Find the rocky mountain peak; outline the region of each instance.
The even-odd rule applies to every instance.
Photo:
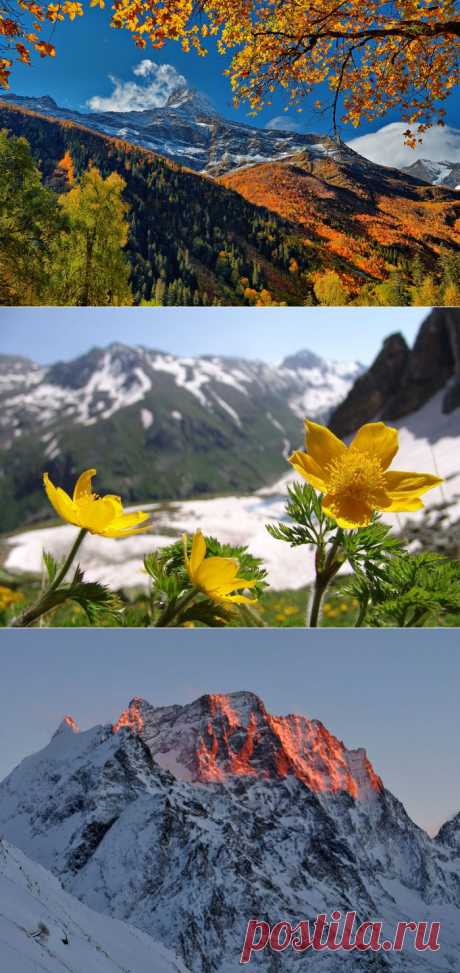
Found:
[[[132,732],[140,735],[143,729],[145,720],[143,714],[143,709],[150,705],[140,697],[134,697],[130,702],[128,706],[120,715],[118,719],[112,726],[112,733],[117,733],[123,728],[128,728]]]
[[[410,349],[402,334],[394,333],[385,339],[381,350],[368,370],[357,378],[352,388],[345,399],[333,412],[330,421],[330,426],[338,436],[348,436],[364,422],[381,415],[388,400],[397,393],[410,356]]]
[[[357,379],[344,401],[333,412],[330,419],[331,428],[340,436],[350,435],[362,423],[377,419],[395,421],[418,411],[438,392],[443,392],[442,410],[445,415],[460,407],[460,311],[456,308],[438,308],[432,310],[422,324],[411,350],[401,334],[394,334],[386,339],[379,354],[368,370]]]
[[[185,85],[180,86],[171,93],[164,107],[167,109],[176,109],[193,111],[199,114],[215,115],[217,114],[211,100],[204,94],[194,88],[190,88]]]
[[[460,812],[443,824],[438,833],[435,840],[440,844],[454,851],[460,857]]]
[[[363,750],[350,751],[319,722],[299,715],[273,716],[267,710],[262,700],[252,692],[238,692],[227,694],[207,694],[185,706],[154,707],[141,698],[134,698],[113,726],[114,733],[127,727],[144,741],[156,763],[179,779],[199,783],[220,783],[242,777],[264,780],[295,778],[311,791],[326,793],[346,792],[355,799],[364,799],[381,790],[383,786]]]
[[[305,349],[286,357],[281,364],[281,368],[294,369],[302,369],[321,368],[324,364],[324,360],[312,351]]]
[[[56,730],[53,738],[63,734],[76,734],[80,733],[80,728],[78,724],[72,716],[66,715],[64,717]]]
[[[155,707],[140,697],[133,698],[117,732],[106,726],[61,736],[42,751],[26,759],[0,785],[0,833],[58,876],[66,890],[97,912],[123,919],[178,952],[178,968],[189,973],[221,973],[237,970],[246,917],[263,914],[273,924],[279,916],[310,916],[352,906],[363,917],[379,915],[391,930],[397,917],[443,918],[444,963],[435,965],[438,973],[454,971],[459,946],[458,915],[460,900],[457,853],[447,841],[432,840],[411,821],[402,806],[375,777],[364,750],[349,750],[318,721],[295,715],[272,717],[257,695],[246,692],[207,694],[189,704]],[[401,973],[432,973],[431,958],[410,954],[402,964],[400,956],[384,967]],[[296,971],[298,957],[285,953],[282,967]],[[363,970],[384,969],[363,953]],[[144,971],[131,953],[122,966]],[[141,715],[143,722],[140,732],[128,723]],[[282,968],[269,957],[266,969],[275,972]],[[157,973],[163,970],[150,950],[150,962]],[[63,918],[63,904],[59,901],[56,918]],[[157,766],[168,762],[169,774]],[[2,846],[0,841],[0,881],[2,870]],[[359,801],[349,782],[359,789]],[[92,970],[85,956],[84,970]],[[320,790],[326,780],[329,791]]]

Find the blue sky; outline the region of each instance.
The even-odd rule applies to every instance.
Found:
[[[228,308],[215,309],[151,308],[122,309],[100,308],[0,308],[0,353],[23,355],[41,363],[73,358],[96,345],[103,346],[115,341],[131,344],[142,344],[181,355],[220,354],[262,359],[268,362],[276,362],[291,353],[307,348],[322,356],[342,360],[356,359],[368,365],[380,349],[383,339],[394,331],[401,331],[411,344],[427,312],[426,308],[356,308],[316,308],[262,309]]]
[[[456,631],[323,631],[318,633],[244,630],[172,632],[129,630],[70,630],[60,631],[43,629],[30,632],[5,632],[2,636],[2,676],[0,686],[0,778],[7,774],[24,756],[45,746],[65,713],[74,716],[82,728],[115,720],[133,696],[142,695],[155,705],[189,702],[205,692],[255,691],[273,714],[295,712],[319,719],[350,748],[365,747],[376,770],[416,822],[432,831],[460,809],[460,777],[458,688],[460,677],[460,656]]]
[[[128,32],[109,28],[110,10],[87,9],[83,18],[54,25],[51,39],[57,49],[56,58],[33,59],[33,66],[15,65],[10,89],[18,94],[29,95],[50,94],[61,106],[86,111],[88,101],[95,96],[106,97],[114,90],[111,75],[124,82],[137,80],[132,70],[144,59],[151,59],[157,65],[169,64],[193,86],[207,94],[213,102],[217,110],[227,117],[264,127],[270,120],[281,115],[293,124],[299,124],[302,131],[326,133],[330,130],[330,117],[318,113],[312,106],[321,93],[319,88],[305,101],[301,116],[294,111],[284,116],[283,108],[285,103],[280,94],[274,94],[272,106],[267,108],[255,119],[248,119],[248,108],[233,109],[229,81],[222,73],[229,62],[216,53],[214,41],[210,45],[210,52],[205,59],[193,53],[185,54],[178,44],[170,42],[161,50],[147,49],[139,52]],[[377,122],[363,124],[358,131],[350,126],[342,128],[342,136],[346,138],[377,131],[382,125],[400,121],[399,111],[393,111]],[[456,90],[446,103],[448,124],[455,125],[460,106],[460,93]]]

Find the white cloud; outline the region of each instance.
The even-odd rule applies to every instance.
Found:
[[[268,122],[265,127],[270,129],[288,132],[301,132],[301,125],[288,117],[287,115],[281,115],[275,117]]]
[[[132,111],[163,107],[172,93],[187,83],[185,77],[178,73],[174,66],[168,64],[158,65],[151,60],[145,59],[133,68],[133,74],[146,81],[142,84],[135,81],[122,81],[112,75],[109,76],[114,87],[112,93],[108,97],[94,96],[89,99],[88,106],[95,111]]]
[[[157,67],[154,62],[150,59],[143,59],[138,65],[133,68],[133,72],[136,76],[147,77],[151,73],[155,74],[157,71]],[[168,65],[162,67],[173,71],[175,70],[172,66]]]
[[[375,133],[358,137],[348,142],[350,147],[371,161],[379,164],[397,167],[410,165],[420,159],[428,159],[432,161],[460,162],[460,130],[447,125],[443,127],[437,126],[429,130],[424,134],[422,144],[413,149],[404,144],[403,134],[409,127],[405,122],[388,124]]]

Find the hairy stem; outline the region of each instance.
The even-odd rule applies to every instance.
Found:
[[[308,627],[318,627],[321,608],[324,596],[332,580],[339,570],[343,562],[336,557],[339,550],[343,534],[339,528],[333,540],[322,569],[319,569],[319,564],[323,560],[322,555],[325,552],[318,549],[315,585],[314,585],[312,602],[309,611],[310,616],[307,620]]]
[[[71,566],[80,547],[87,533],[87,529],[82,528],[79,532],[61,568],[57,573],[54,579],[40,596],[36,603],[26,610],[19,616],[12,621],[12,627],[30,627],[41,617],[55,607],[55,604],[50,596],[59,589],[60,584],[64,579]]]
[[[199,592],[198,588],[193,588],[176,602],[171,605],[167,605],[154,625],[154,627],[169,627],[173,621],[175,621],[186,606],[190,604]]]

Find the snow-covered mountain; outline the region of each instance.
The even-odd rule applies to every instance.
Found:
[[[8,973],[91,973],[186,973],[186,969],[178,959],[144,933],[134,927],[89,909],[74,897],[65,892],[56,878],[38,864],[25,857],[21,851],[0,838],[0,949],[2,970]]]
[[[275,367],[259,361],[218,357],[180,357],[147,348],[112,344],[107,349],[96,348],[74,360],[43,367],[23,358],[0,355],[0,464],[5,468],[0,487],[4,510],[4,528],[12,527],[36,511],[46,515],[47,505],[42,495],[41,476],[44,469],[67,486],[81,468],[96,467],[100,491],[118,492],[130,501],[181,497],[199,494],[257,489],[282,474],[288,452],[302,434],[302,419],[307,413],[323,420],[344,397],[363,368],[358,362],[326,361],[304,351]]]
[[[147,148],[194,170],[216,176],[241,166],[286,158],[299,151],[307,150],[312,158],[359,158],[356,154],[344,144],[326,136],[258,128],[226,119],[218,114],[205,96],[193,89],[181,87],[172,93],[164,107],[135,111],[78,112],[60,107],[50,96],[29,97],[10,94],[2,95],[2,99],[56,118],[70,120],[108,135],[123,139],[130,143]]]
[[[328,136],[261,128],[227,119],[217,113],[208,97],[195,89],[181,85],[171,94],[163,107],[126,111],[95,111],[81,112],[60,107],[50,95],[35,97],[3,93],[0,99],[60,119],[65,119],[153,151],[191,169],[213,176],[221,176],[230,171],[245,166],[285,159],[300,152],[307,153],[311,160],[330,158],[353,165],[360,165],[363,170],[376,167],[350,145]],[[427,158],[399,168],[401,172],[422,181],[455,190],[460,190],[460,162],[434,161]]]
[[[399,920],[441,921],[441,950],[437,953],[416,953],[409,943],[403,953],[360,954],[360,969],[453,973],[460,944],[460,864],[448,842],[431,839],[410,820],[401,804],[386,790],[363,750],[349,750],[317,720],[299,716],[273,717],[254,693],[205,696],[186,706],[153,707],[143,699],[134,699],[116,723],[79,732],[74,720],[65,718],[47,748],[23,761],[0,786],[0,830],[24,852],[57,875],[66,890],[97,911],[131,923],[176,952],[190,973],[236,973],[247,920],[255,915],[272,923],[282,917],[292,922],[324,912],[356,910],[360,919],[381,917],[389,935]],[[268,973],[297,969],[296,958],[287,951],[281,956],[265,952],[254,964]],[[323,973],[343,970],[343,956],[317,954]]]
[[[432,184],[449,188],[460,191],[460,162],[451,162],[445,161],[441,162],[428,159],[420,159],[408,166],[402,167],[401,171],[408,175]]]

